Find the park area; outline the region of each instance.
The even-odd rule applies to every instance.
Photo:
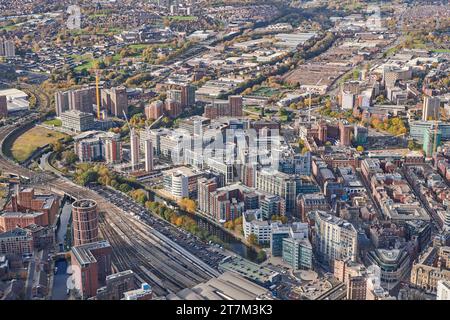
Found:
[[[13,157],[18,161],[24,161],[28,159],[37,149],[53,143],[67,136],[62,133],[56,132],[45,128],[39,127],[34,127],[27,131],[22,135],[17,138],[14,142],[11,150]]]

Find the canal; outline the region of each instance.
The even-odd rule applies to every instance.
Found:
[[[66,300],[68,296],[67,295],[67,282],[70,275],[67,272],[68,265],[66,260],[60,259],[55,262],[55,267],[58,269],[54,277],[52,292],[52,300]],[[56,237],[58,246],[58,250],[60,253],[65,251],[64,246],[66,242],[67,229],[70,222],[71,214],[71,202],[65,199],[60,217]]]

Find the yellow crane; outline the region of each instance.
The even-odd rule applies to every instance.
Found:
[[[99,120],[101,119],[100,100],[100,92],[99,87],[100,75],[100,71],[98,70],[97,69],[95,74],[96,88],[96,95],[97,113],[97,119]]]

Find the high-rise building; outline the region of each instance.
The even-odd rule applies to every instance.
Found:
[[[195,91],[196,91],[194,86],[188,84],[186,85],[181,86],[181,104],[182,108],[191,107],[195,105]]]
[[[153,145],[151,140],[149,139],[145,141],[145,146],[144,150],[145,154],[145,170],[146,172],[150,172],[153,171]]]
[[[86,244],[98,241],[98,217],[97,204],[94,200],[86,199],[75,201],[72,205],[73,229],[73,235],[74,245],[77,246]]]
[[[9,40],[4,38],[0,38],[0,56],[10,57],[14,57],[15,55],[15,44],[13,40]]]
[[[0,255],[16,255],[20,256],[24,254],[29,254],[33,253],[33,239],[31,234],[28,230],[20,228],[16,228],[6,232],[0,233]]]
[[[270,239],[270,247],[271,255],[274,257],[280,257],[282,256],[283,248],[283,239],[288,238],[290,235],[290,228],[286,226],[284,226],[277,224],[272,224],[272,227]]]
[[[165,112],[170,118],[174,118],[178,117],[181,113],[182,111],[180,103],[179,103],[176,101],[171,99],[167,99],[165,102],[164,108]]]
[[[440,107],[440,101],[439,97],[425,96],[424,99],[422,111],[422,119],[423,121],[434,120],[438,120],[440,111],[439,109]]]
[[[208,179],[204,178],[202,178],[198,180],[198,209],[203,212],[208,213],[210,212],[210,194],[213,192],[217,190],[217,182],[215,178]]]
[[[120,140],[120,135],[116,135],[113,137],[109,138],[105,140],[105,159],[106,163],[111,164],[120,163],[122,160],[122,143]]]
[[[345,125],[341,122],[340,121],[339,126],[340,144],[344,146],[350,146],[351,144],[351,132],[352,134],[353,127],[349,125]]]
[[[84,89],[73,90],[69,91],[68,95],[69,107],[70,110],[76,110],[81,111],[87,113],[92,113],[93,111],[93,104],[92,93],[90,88],[82,88]]]
[[[140,155],[139,135],[137,133],[134,128],[132,128],[130,134],[130,153],[132,170],[134,171],[139,169]]]
[[[69,104],[69,92],[67,91],[65,92],[56,92],[55,95],[55,106],[56,114],[58,117],[62,115],[62,114],[70,109]]]
[[[106,277],[111,274],[111,259],[112,249],[108,241],[103,240],[85,244],[73,246],[71,250],[71,262],[73,271],[72,276],[74,288],[82,299],[85,299],[93,297],[97,294],[97,290],[106,284]]]
[[[282,239],[282,254],[283,260],[291,266],[296,270],[301,269],[305,269],[307,270],[312,269],[312,260],[313,254],[311,245],[308,239],[298,239],[291,237]]]
[[[298,180],[296,176],[289,175],[278,171],[272,170],[263,169],[257,173],[256,188],[259,190],[272,194],[280,196],[285,202],[286,206],[286,213],[292,213],[296,206],[295,202],[297,191],[297,182]]]
[[[357,232],[355,228],[351,223],[323,211],[315,211],[312,213],[315,224],[315,234],[313,238],[314,248],[319,261],[324,264],[333,267],[334,261],[337,260],[343,260],[348,258],[355,262],[358,253],[357,238]]]
[[[164,113],[164,104],[162,101],[158,100],[153,102],[148,106],[145,109],[145,114],[147,119],[151,119],[155,120],[162,116]]]
[[[111,106],[110,113],[114,116],[119,118],[123,117],[123,113],[128,114],[128,103],[127,92],[125,87],[119,87],[115,88],[111,88],[110,92],[111,100]]]
[[[0,118],[4,117],[5,118],[6,118],[8,114],[7,105],[7,97],[5,96],[0,96]]]
[[[365,127],[359,126],[355,126],[354,129],[354,138],[357,145],[364,145],[367,143],[368,139],[368,129]]]
[[[243,100],[242,96],[230,96],[228,99],[230,107],[231,116],[234,117],[241,117],[243,113]]]
[[[226,100],[215,100],[210,104],[205,106],[204,117],[211,119],[214,119],[220,117],[242,117],[242,112],[243,100],[242,96],[231,96]]]

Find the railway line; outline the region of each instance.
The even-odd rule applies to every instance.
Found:
[[[51,191],[61,195],[65,194],[75,199],[88,198],[97,202],[101,216],[99,226],[102,236],[109,241],[113,250],[112,261],[114,271],[133,270],[139,283],[146,282],[153,286],[156,296],[164,296],[172,292],[177,292],[188,287],[192,287],[201,282],[206,281],[219,273],[198,258],[193,256],[170,239],[166,238],[150,225],[129,216],[119,207],[111,203],[103,196],[94,191],[77,185],[67,179],[47,173],[38,173],[14,163],[1,152],[0,157],[0,171],[20,176],[27,179],[33,186]],[[0,129],[0,147],[2,147],[5,139],[18,126],[6,126]]]

